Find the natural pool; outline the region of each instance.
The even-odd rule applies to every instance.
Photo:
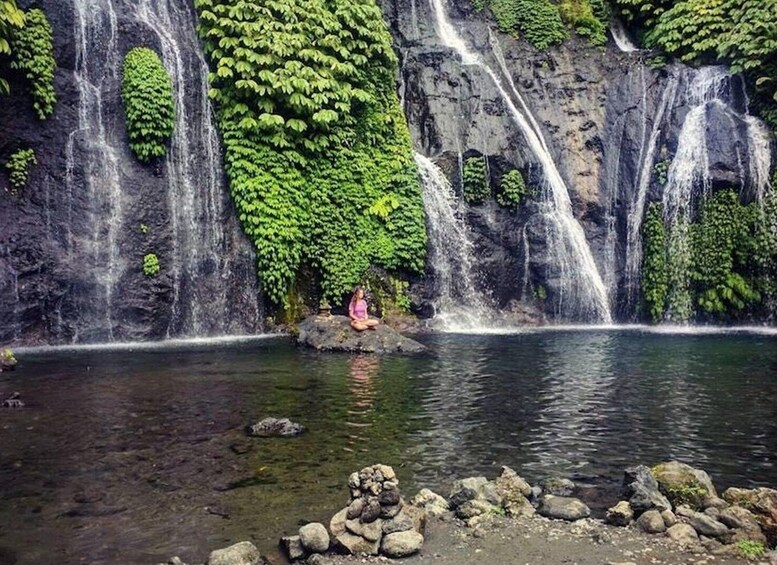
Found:
[[[0,376],[0,397],[19,390],[27,408],[0,410],[0,563],[156,563],[176,554],[187,560],[204,560],[210,550],[247,538],[269,553],[282,533],[295,530],[300,520],[325,520],[343,505],[347,496],[344,482],[349,472],[378,461],[395,466],[406,495],[422,486],[445,487],[455,478],[478,473],[494,475],[502,463],[512,466],[532,482],[549,475],[569,476],[583,487],[581,497],[599,508],[615,501],[623,467],[677,458],[709,471],[718,487],[777,485],[777,335],[766,333],[696,333],[573,328],[500,335],[425,335],[430,354],[414,358],[324,355],[298,350],[283,338],[144,349],[63,349],[22,351],[19,371]],[[307,435],[291,439],[250,439],[242,428],[268,415],[287,416],[309,427]]]

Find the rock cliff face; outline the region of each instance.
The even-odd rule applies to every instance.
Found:
[[[747,192],[759,182],[754,171],[769,161],[768,147],[753,148],[754,126],[747,114],[743,82],[717,68],[708,81],[705,73],[678,65],[655,71],[644,64],[639,53],[622,53],[611,40],[606,49],[589,46],[576,37],[546,52],[538,52],[526,43],[500,33],[486,15],[472,12],[470,2],[442,2],[451,26],[469,50],[494,71],[497,81],[481,66],[465,60],[442,39],[435,0],[382,0],[401,58],[400,92],[417,151],[432,158],[456,187],[461,187],[461,163],[471,156],[486,155],[493,187],[508,169],[519,168],[538,193],[543,190],[543,166],[518,126],[504,94],[513,87],[526,104],[521,113],[532,117],[569,192],[575,218],[581,225],[607,293],[614,320],[632,320],[637,314],[641,252],[639,230],[646,200],[661,200],[664,190],[653,170],[656,163],[676,155],[686,117],[699,96],[710,103],[706,111],[706,147],[707,171],[701,174],[711,187],[732,186]],[[466,218],[475,244],[481,285],[501,308],[517,298],[531,303],[535,295],[548,296],[541,305],[549,314],[564,318],[561,269],[545,224],[537,221],[539,196],[514,213],[500,208],[493,202],[467,208]],[[696,140],[704,145],[704,134]]]
[[[53,24],[58,102],[53,116],[43,123],[37,120],[23,82],[14,76],[11,97],[0,99],[0,159],[3,163],[18,146],[34,148],[38,161],[19,197],[0,191],[0,343],[37,343],[98,342],[254,332],[261,318],[252,249],[238,226],[223,179],[220,151],[208,101],[206,68],[195,32],[195,15],[191,0],[97,0],[35,1],[44,10]],[[177,124],[166,160],[144,167],[131,155],[127,143],[121,100],[121,66],[125,52],[141,44],[158,50],[175,84]],[[142,273],[143,256],[155,252],[162,268],[158,276],[149,279]],[[0,173],[0,186],[8,186],[4,168]],[[34,2],[20,2],[26,9]]]

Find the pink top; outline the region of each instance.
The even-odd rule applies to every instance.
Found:
[[[358,319],[368,319],[367,308],[367,304],[365,300],[361,299],[362,300],[357,300],[349,305],[349,315]]]

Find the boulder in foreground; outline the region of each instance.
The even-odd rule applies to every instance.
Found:
[[[299,333],[297,339],[298,343],[322,351],[362,352],[369,353],[418,353],[426,350],[425,346],[400,334],[386,325],[381,323],[375,330],[367,330],[358,332],[351,328],[349,318],[342,316],[312,316],[302,321],[298,327]]]

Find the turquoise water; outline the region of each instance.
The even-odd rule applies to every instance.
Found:
[[[532,482],[549,475],[568,476],[581,485],[580,496],[599,509],[615,502],[624,466],[676,458],[708,470],[719,487],[777,485],[777,336],[768,334],[693,333],[571,329],[504,335],[433,335],[424,337],[430,354],[417,357],[323,355],[296,349],[283,338],[168,347],[21,351],[19,371],[0,375],[0,397],[19,390],[27,408],[0,410],[0,563],[154,563],[176,554],[187,560],[205,560],[209,550],[248,538],[269,553],[282,533],[296,530],[300,521],[327,519],[345,503],[348,472],[378,461],[395,466],[406,495],[423,486],[444,490],[454,478],[482,473],[493,477],[503,463],[512,466]],[[255,439],[246,437],[242,427],[269,415],[286,416],[307,426],[310,432],[296,439]]]

